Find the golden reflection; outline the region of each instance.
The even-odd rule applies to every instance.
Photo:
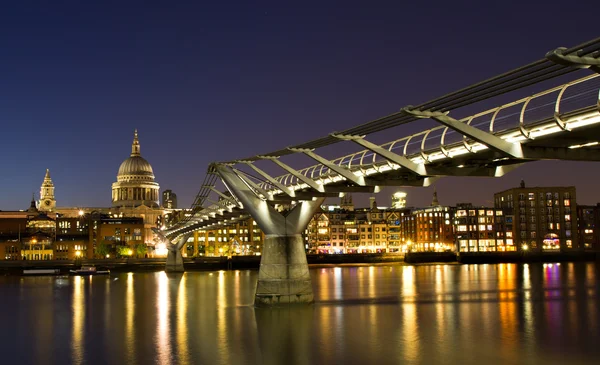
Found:
[[[125,304],[125,323],[126,339],[125,339],[128,363],[135,363],[135,342],[134,344],[135,334],[134,321],[135,311],[134,284],[133,273],[129,272],[127,275],[126,283]]]
[[[415,292],[416,292],[414,273],[415,269],[413,266],[404,266],[402,270],[402,281],[401,294],[403,302],[410,301],[414,301]]]
[[[532,288],[530,266],[531,265],[525,264],[523,266],[523,287],[524,295],[523,310],[524,332],[529,335],[524,336],[524,340],[528,346],[533,346],[534,337],[533,339],[531,335],[535,332],[534,331],[533,305],[531,295],[531,286]]]
[[[334,279],[334,298],[337,300],[341,300],[343,296],[342,279],[342,268],[340,267],[336,267],[333,269]]]
[[[402,319],[402,328],[404,343],[404,348],[403,355],[406,362],[417,362],[421,357],[418,320],[417,311],[417,304],[413,303],[406,303],[402,305],[403,314]]]
[[[376,289],[375,278],[376,274],[375,273],[375,267],[373,266],[369,266],[368,273],[368,292],[369,298],[375,298],[376,294],[376,292],[375,287]]]
[[[169,328],[170,324],[170,319],[169,315],[170,309],[169,286],[169,278],[165,272],[157,272],[158,280],[158,289],[156,305],[157,315],[156,313],[157,323],[157,333],[155,347],[158,353],[158,364],[171,364],[170,353],[171,355],[170,330]]]
[[[176,303],[177,309],[177,317],[176,330],[178,358],[181,364],[189,364],[188,337],[187,314],[188,308],[188,303],[186,281],[187,274],[184,273],[179,284]]]
[[[225,276],[225,272],[221,270],[218,272],[217,303],[217,343],[218,353],[222,356],[221,361],[223,363],[230,363],[229,355],[230,351],[228,347],[228,335],[226,314],[227,306],[227,297]]]
[[[85,308],[85,296],[83,292],[84,281],[81,276],[75,276],[73,286],[72,317],[72,337],[71,341],[72,351],[72,357],[75,363],[82,363],[83,361],[84,332]]]
[[[327,274],[327,269],[324,268],[317,270],[318,274],[316,277],[319,282],[317,286],[319,290],[318,296],[317,297],[322,300],[326,301],[331,299],[331,292],[329,282],[330,278]]]
[[[518,330],[516,309],[516,305],[514,291],[513,273],[515,269],[515,265],[500,264],[498,267],[498,296],[499,304],[498,308],[499,312],[500,330],[502,334],[501,339],[501,345],[507,349],[510,347],[517,345]]]
[[[435,301],[436,322],[438,325],[438,332],[439,336],[438,341],[441,343],[446,343],[448,339],[448,321],[446,317],[446,311],[452,306],[444,303],[445,298],[444,287],[444,276],[441,269],[441,265],[436,265],[435,269],[435,273],[434,288],[436,300]]]
[[[111,280],[106,280],[105,283],[104,305],[104,323],[110,323],[112,319],[111,314],[111,298],[110,294],[111,290]]]

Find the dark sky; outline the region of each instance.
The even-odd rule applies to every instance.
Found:
[[[189,206],[203,179],[208,163],[250,156],[305,141],[391,113],[408,104],[416,104],[543,57],[546,52],[559,46],[571,46],[599,36],[596,1],[473,2],[473,6],[452,1],[343,1],[335,2],[241,1],[145,2],[129,1],[22,1],[3,2],[0,12],[0,109],[1,137],[0,210],[26,209],[33,191],[37,197],[46,167],[51,170],[59,206],[110,206],[110,188],[121,162],[128,157],[134,128],[139,130],[142,154],[152,165],[161,189],[173,189],[179,196],[180,206]],[[516,186],[522,178],[530,185],[576,185],[580,204],[600,201],[597,182],[600,176],[599,164],[546,162],[523,167],[500,179],[442,179],[436,184],[442,204],[470,201],[479,204],[491,204],[493,192]],[[428,205],[432,189],[408,189],[410,206]],[[389,191],[377,198],[380,205],[389,205]]]

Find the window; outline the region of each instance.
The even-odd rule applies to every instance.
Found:
[[[568,199],[564,199],[563,204],[564,202],[564,206],[570,206],[570,200]]]
[[[530,201],[535,199],[535,193],[529,193],[528,196],[528,198]]]

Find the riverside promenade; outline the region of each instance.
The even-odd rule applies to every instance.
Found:
[[[584,251],[586,252],[552,253],[455,253],[451,252],[443,253],[420,253],[396,254],[392,253],[320,255],[312,254],[307,255],[308,265],[347,265],[399,263],[403,264],[444,263],[475,264],[494,263],[556,262],[583,261],[600,261],[600,252]],[[61,274],[68,274],[69,270],[76,269],[84,265],[94,265],[100,268],[106,268],[116,272],[125,271],[134,271],[138,272],[149,271],[161,271],[165,269],[166,258],[127,258],[125,259],[96,259],[29,261],[0,261],[0,275],[21,275],[25,269],[59,269]],[[214,257],[203,256],[194,258],[184,258],[185,271],[201,271],[255,269],[259,269],[261,256],[250,256]]]

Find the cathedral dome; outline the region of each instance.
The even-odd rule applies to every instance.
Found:
[[[113,206],[118,207],[126,206],[131,207],[135,207],[143,205],[150,207],[158,207],[159,193],[159,184],[154,181],[154,175],[153,170],[149,162],[141,156],[137,131],[136,129],[134,136],[130,157],[123,161],[119,168],[117,176],[117,182],[112,184],[112,200]]]
[[[154,178],[153,170],[151,166],[147,160],[140,156],[131,156],[122,162],[119,168],[117,177],[136,175],[135,176],[151,177]]]
[[[141,156],[140,151],[140,146],[137,131],[136,129],[132,146],[132,151],[130,157],[123,161],[118,170],[117,178],[119,181],[124,180],[135,180],[139,179],[148,181],[154,179],[153,169],[148,161]]]

